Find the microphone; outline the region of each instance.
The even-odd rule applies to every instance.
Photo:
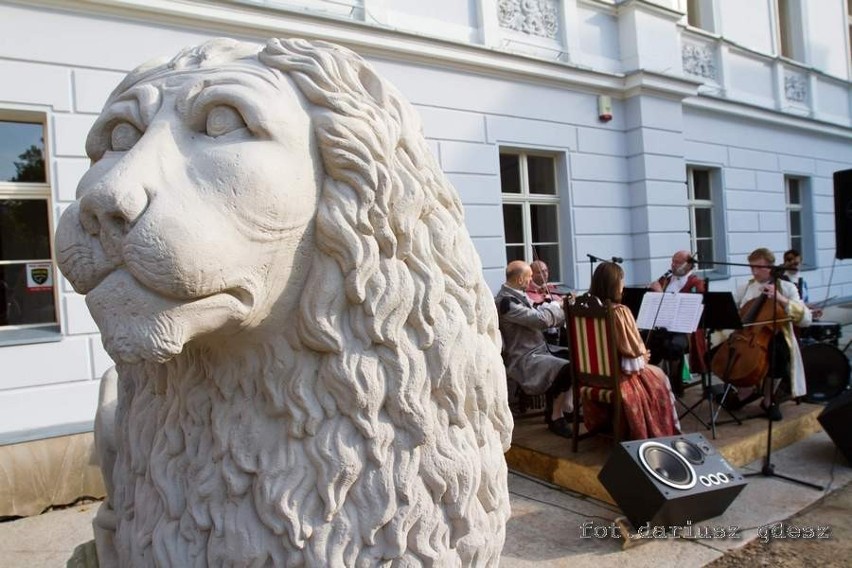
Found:
[[[662,278],[666,279],[671,277],[673,273],[671,269],[669,269],[663,274]]]
[[[617,264],[623,263],[623,259],[622,257],[618,257],[614,256],[610,258],[613,263],[619,263]]]

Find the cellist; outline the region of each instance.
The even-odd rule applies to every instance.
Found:
[[[771,358],[774,351],[774,360],[769,360],[769,372],[764,380],[762,389],[758,386],[738,389],[734,400],[726,402],[725,406],[729,408],[739,408],[749,403],[762,398],[760,406],[770,420],[781,420],[782,416],[777,401],[773,403],[771,394],[784,377],[790,380],[790,393],[794,398],[806,395],[806,386],[804,368],[798,343],[795,338],[793,325],[804,327],[810,325],[812,318],[810,310],[802,300],[794,283],[778,278],[773,278],[772,269],[775,262],[775,255],[768,248],[757,248],[748,257],[752,278],[738,285],[733,297],[740,308],[763,294],[767,302],[777,301],[779,307],[786,316],[785,321],[778,326],[779,331],[774,338],[774,350],[770,344],[767,354]]]

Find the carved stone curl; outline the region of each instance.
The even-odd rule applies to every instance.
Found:
[[[807,101],[807,83],[805,78],[800,75],[793,74],[784,76],[785,92],[785,97],[786,99],[794,102],[803,103]]]
[[[704,77],[712,80],[716,80],[716,70],[715,57],[712,49],[708,47],[704,46],[685,43],[682,49],[682,60],[684,72],[693,75]]]
[[[431,155],[412,107],[358,55],[335,45],[299,40],[270,40],[264,48],[221,38],[181,52],[173,60],[145,65],[130,73],[112,94],[86,140],[92,166],[79,184],[77,201],[63,214],[57,230],[58,261],[65,276],[85,298],[117,369],[105,375],[95,433],[109,494],[94,523],[101,565],[157,566],[362,566],[378,564],[497,565],[510,510],[505,459],[512,429],[494,305],[464,223],[461,203]]]

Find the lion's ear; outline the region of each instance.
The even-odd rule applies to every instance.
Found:
[[[386,95],[385,85],[372,68],[367,65],[361,65],[359,72],[359,79],[363,87],[374,100],[384,106]]]

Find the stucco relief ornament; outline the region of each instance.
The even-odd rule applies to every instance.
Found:
[[[459,197],[443,176],[429,150],[412,107],[358,55],[336,45],[298,40],[271,40],[263,47],[220,38],[132,71],[113,92],[86,140],[92,166],[79,183],[77,201],[64,212],[57,230],[58,261],[64,274],[86,300],[116,367],[103,377],[95,437],[109,494],[93,523],[101,566],[240,566],[497,565],[510,512],[504,456],[512,431],[495,307],[465,225]]]
[[[684,44],[682,50],[682,59],[684,72],[690,74],[716,80],[716,72],[715,57],[713,51],[708,47],[690,44]]]
[[[785,89],[785,95],[786,99],[795,102],[804,103],[807,99],[807,84],[805,79],[799,75],[788,75],[784,77]]]
[[[558,15],[558,7],[553,0],[499,0],[497,8],[498,12],[498,20],[501,27],[529,35],[534,35],[551,39],[557,39],[559,30]]]

